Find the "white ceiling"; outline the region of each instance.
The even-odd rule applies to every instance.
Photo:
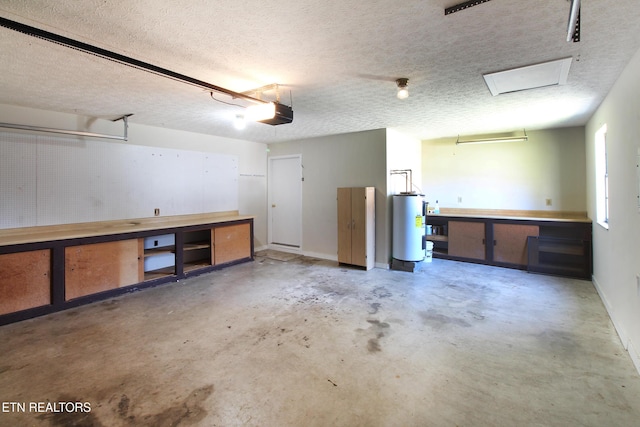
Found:
[[[461,2],[457,0],[193,0],[182,2],[171,0],[0,0],[0,16],[138,59],[239,93],[271,83],[281,84],[282,103],[290,104],[289,90],[293,101],[294,123],[276,126],[253,123],[241,132],[233,128],[231,120],[241,109],[213,101],[207,91],[0,27],[0,103],[107,118],[133,113],[130,122],[263,142],[274,142],[332,134],[391,127],[421,139],[484,133],[584,125],[640,45],[640,6],[637,0],[582,0],[581,42],[566,43],[566,29],[570,5],[567,0],[495,0],[446,16],[443,9]],[[566,84],[491,97],[483,74],[567,57],[574,57]],[[409,77],[410,98],[397,100],[395,78]],[[215,94],[219,100],[237,102],[226,95]]]

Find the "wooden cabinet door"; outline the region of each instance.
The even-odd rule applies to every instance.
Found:
[[[539,236],[539,227],[535,225],[509,224],[493,224],[494,248],[494,262],[508,263],[512,264],[527,265],[527,236]]]
[[[143,244],[137,239],[108,242],[65,247],[65,298],[68,300],[120,287],[131,285],[143,281],[143,271],[141,267],[143,256]]]
[[[448,226],[448,255],[474,259],[479,259],[483,260],[486,258],[485,251],[485,226],[484,222],[457,221],[449,221]]]
[[[251,257],[251,239],[250,224],[238,224],[236,225],[220,226],[215,228],[213,241],[214,247],[214,253],[213,258],[216,265]]]
[[[351,242],[351,264],[362,266],[367,266],[367,216],[366,193],[366,188],[351,188],[351,211],[352,219]]]
[[[352,255],[352,213],[351,188],[338,188],[337,202],[338,254],[338,262],[342,263],[351,264],[352,260],[351,253]]]
[[[5,254],[0,255],[0,315],[40,306],[51,304],[51,257],[49,249]]]
[[[375,187],[355,187],[351,188],[338,188],[338,262],[360,266],[370,269],[374,267],[375,261]]]
[[[365,244],[364,248],[365,254],[365,261],[362,265],[368,270],[375,266],[375,187],[366,187],[364,190],[366,201],[364,202],[365,216]]]

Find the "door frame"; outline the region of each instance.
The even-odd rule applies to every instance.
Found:
[[[271,249],[276,249],[285,252],[298,253],[302,253],[303,237],[303,220],[302,215],[303,193],[302,184],[304,180],[303,172],[302,155],[300,154],[294,154],[292,155],[286,155],[269,157],[268,160],[267,203],[267,209],[268,213],[267,218],[267,246]],[[298,182],[299,196],[300,203],[298,207],[298,211],[300,219],[300,227],[299,231],[300,241],[300,246],[296,248],[296,247],[272,243],[272,223],[273,219],[272,214],[273,192],[272,169],[273,160],[291,159],[293,158],[299,161],[299,178]]]

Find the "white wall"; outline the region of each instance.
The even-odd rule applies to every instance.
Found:
[[[376,265],[388,264],[388,251],[385,239],[387,217],[386,210],[386,131],[382,129],[279,143],[271,144],[269,156],[273,157],[296,154],[301,154],[304,176],[302,202],[302,248],[303,253],[328,259],[337,260],[337,187],[357,187],[372,186],[376,187]]]
[[[386,154],[387,190],[387,217],[388,219],[386,232],[388,259],[392,257],[393,227],[393,195],[407,190],[407,185],[405,176],[401,175],[391,175],[390,170],[411,170],[413,185],[409,184],[412,188],[409,189],[410,192],[422,193],[422,145],[421,140],[409,137],[401,133],[391,129],[387,129]]]
[[[226,154],[238,156],[238,170],[239,174],[238,191],[239,196],[238,209],[241,215],[257,215],[254,223],[255,247],[259,249],[267,246],[267,144],[254,142],[154,127],[138,125],[130,128],[130,142],[138,144],[169,148]]]
[[[456,137],[423,141],[422,152],[422,189],[431,205],[438,199],[440,207],[483,209],[536,210],[573,211],[586,212],[586,185],[584,127],[572,127],[527,132],[529,140],[524,142],[466,145],[455,145]],[[552,206],[546,206],[546,199],[551,199]]]
[[[144,146],[189,151],[196,153],[214,153],[224,156],[237,158],[238,183],[238,199],[235,204],[240,213],[256,215],[254,226],[256,247],[266,246],[266,148],[265,144],[147,126],[131,123],[129,127],[129,138],[127,142],[69,136],[18,131],[0,128],[0,132],[4,135],[22,134],[24,139],[33,139],[33,135],[46,135],[47,140],[56,141],[47,147],[51,155],[51,159],[38,159],[45,167],[54,169],[57,174],[64,175],[63,164],[55,161],[55,157],[62,158],[65,154],[65,149],[81,146],[101,148],[95,152],[124,144],[140,147]],[[119,135],[123,134],[123,122],[114,122],[71,114],[60,113],[5,105],[0,105],[0,122]],[[123,212],[113,212],[111,206],[105,206],[95,214],[101,219],[122,219]],[[180,191],[196,194],[205,193],[200,182],[181,184]],[[56,223],[63,223],[64,209],[72,209],[61,204],[52,196],[48,202],[53,204],[51,209],[63,215],[56,217]],[[0,154],[4,161],[17,154],[6,144],[0,144]],[[138,191],[144,191],[145,182],[130,182],[125,184]],[[64,193],[67,189],[56,189],[56,182],[47,184],[52,192]],[[8,203],[8,194],[0,194],[1,203]],[[105,177],[104,185],[108,185],[108,179],[117,178],[115,171],[110,177]],[[94,163],[99,164],[102,158],[88,159]],[[148,206],[149,217],[153,215],[153,206]],[[21,207],[26,211],[34,207],[28,205]],[[180,213],[199,213],[194,205],[191,212]],[[35,223],[25,223],[20,226],[39,225]],[[46,218],[42,218],[40,223],[49,223]],[[74,173],[82,175],[82,171],[74,171]],[[92,171],[87,170],[87,179]],[[41,141],[46,137],[40,136]]]
[[[596,211],[594,157],[595,133],[603,124],[607,124],[607,145],[609,184],[609,230],[595,223],[593,231],[594,267],[593,279],[624,345],[628,350],[640,373],[640,291],[637,278],[640,273],[640,214],[638,207],[638,173],[636,161],[640,144],[640,63],[640,51],[638,51],[627,66],[601,105],[586,125],[587,157],[588,211],[591,217],[595,219]]]
[[[406,184],[403,176],[391,176],[389,172],[392,170],[404,170],[408,169],[412,170],[413,186],[409,191],[422,192],[422,144],[419,139],[413,138],[399,132],[393,129],[387,129],[386,158],[387,167],[388,195],[397,194],[406,190]]]

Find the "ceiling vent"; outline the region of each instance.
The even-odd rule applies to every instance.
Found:
[[[562,85],[566,84],[572,57],[538,64],[483,75],[489,89],[493,96],[501,94],[555,85]]]

